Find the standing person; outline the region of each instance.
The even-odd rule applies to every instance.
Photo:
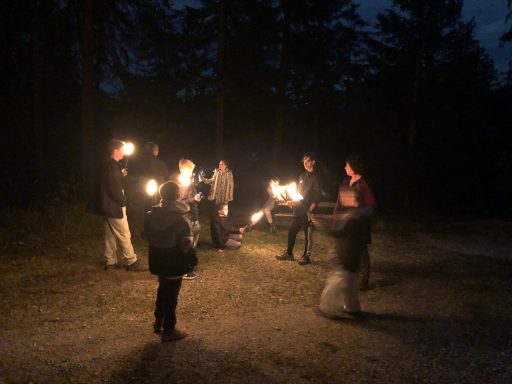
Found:
[[[313,212],[318,203],[320,195],[320,184],[318,175],[314,171],[316,160],[314,153],[306,153],[302,158],[302,163],[305,170],[299,177],[298,193],[304,198],[300,201],[288,202],[287,205],[293,208],[292,222],[288,232],[288,244],[287,248],[282,255],[275,257],[280,261],[294,261],[293,250],[298,232],[302,228],[304,229],[305,247],[302,258],[298,261],[299,265],[307,265],[311,263],[310,259],[313,242],[313,227],[311,221],[313,216]]]
[[[360,290],[369,290],[370,266],[370,259],[367,244],[371,244],[371,216],[376,208],[376,201],[369,185],[363,177],[364,167],[364,163],[362,159],[359,155],[351,155],[346,159],[345,171],[347,176],[341,183],[339,189],[338,198],[334,210],[334,214],[340,213],[349,210],[353,207],[357,207],[364,210],[368,213],[362,221],[364,226],[365,240],[364,247],[361,248],[361,260],[359,268],[360,278]]]
[[[147,270],[140,262],[137,258],[131,240],[131,235],[126,214],[126,201],[123,186],[123,179],[127,174],[127,168],[121,168],[120,161],[124,156],[123,150],[124,142],[116,139],[111,139],[108,145],[108,149],[110,157],[105,166],[101,182],[101,207],[102,213],[105,219],[104,244],[105,270],[110,270],[120,266],[117,261],[117,242],[119,241],[123,254],[124,262],[126,266],[126,271],[139,272]]]
[[[191,223],[193,237],[192,248],[196,249],[198,242],[200,233],[199,212],[198,204],[201,200],[200,194],[198,194],[193,181],[193,172],[195,168],[195,164],[189,159],[182,158],[179,162],[179,173],[172,175],[170,179],[178,185],[180,194],[179,199],[182,202],[188,205],[190,209],[186,216]],[[183,278],[187,280],[194,279],[196,278],[196,271],[189,272]]]
[[[147,142],[145,148],[145,152],[142,159],[141,170],[142,176],[149,180],[153,179],[160,185],[168,180],[169,174],[167,166],[164,161],[159,158],[159,145],[154,142]],[[144,213],[148,212],[151,208],[153,204],[153,197],[147,197],[144,202]]]
[[[185,216],[189,211],[188,205],[180,201],[179,186],[173,182],[166,182],[160,186],[159,192],[161,197],[161,203],[146,214],[144,225],[144,238],[149,242],[149,262],[150,272],[158,276],[159,281],[154,314],[155,318],[154,327],[154,332],[160,335],[163,327],[162,342],[166,342],[181,339],[187,336],[186,332],[176,329],[176,309],[183,275],[191,271],[197,264],[197,259],[192,244],[192,235],[189,221]]]
[[[206,184],[212,185],[209,193],[208,200],[213,201],[214,205],[216,206],[221,203],[225,203],[227,204],[233,200],[234,180],[232,171],[228,167],[228,162],[225,160],[220,160],[218,169],[215,170],[213,175],[211,179],[203,178],[202,181]]]
[[[272,186],[279,183],[279,179],[275,177],[269,180],[267,189],[268,197],[262,208],[265,217],[270,227],[271,234],[275,234],[276,228],[273,222],[272,211],[274,209],[276,202],[276,198],[273,191]]]
[[[243,236],[242,236],[245,231],[245,227],[237,228],[233,227],[229,222],[228,216],[229,212],[228,205],[225,203],[221,203],[216,206],[216,215],[211,218],[210,228],[213,244],[220,252],[224,252],[225,249],[232,250],[238,250],[241,246]]]
[[[335,268],[330,272],[326,281],[326,285],[321,295],[318,313],[323,316],[332,319],[342,318],[346,316],[361,317],[361,308],[359,298],[359,276],[358,272],[363,248],[366,246],[365,222],[367,218],[368,211],[363,208],[356,208],[355,200],[351,200],[345,212],[336,214],[331,218],[320,220],[315,216],[314,225],[326,229],[328,234],[334,239],[335,247]]]

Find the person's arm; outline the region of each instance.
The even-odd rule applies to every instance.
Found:
[[[365,206],[371,209],[372,211],[376,209],[377,206],[375,198],[368,183],[367,184],[366,180],[362,179],[360,182],[361,190],[361,194],[364,206]]]
[[[229,171],[227,175],[228,176],[227,181],[228,179],[227,188],[227,200],[228,202],[233,200],[234,182],[233,174],[232,171]]]
[[[224,239],[222,234],[221,225],[217,216],[213,218],[212,219],[210,229],[212,240],[216,248],[223,249],[224,247]]]
[[[107,169],[105,177],[106,191],[105,191],[111,200],[120,205],[125,207],[125,198],[122,191],[123,187],[123,177],[122,173],[120,169],[116,169],[116,164],[110,164]]]
[[[217,170],[214,170],[214,172],[211,179],[204,177],[202,179],[203,183],[210,185],[212,185],[215,178],[216,178],[217,174]]]
[[[178,237],[178,243],[177,245],[181,252],[185,254],[189,252],[192,246],[193,241],[193,237],[191,229],[189,223],[184,218],[183,221],[181,225],[180,226],[180,233]]]
[[[308,208],[308,213],[311,215],[318,204],[320,199],[321,191],[320,183],[317,176],[315,175],[311,192],[312,194],[312,201],[309,207]]]

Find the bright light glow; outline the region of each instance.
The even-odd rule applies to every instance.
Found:
[[[254,224],[258,222],[263,216],[263,212],[262,211],[258,211],[258,212],[253,214],[251,217],[251,223]]]
[[[271,181],[271,185],[272,193],[274,198],[280,201],[284,201],[285,199],[285,195],[286,191],[285,186],[282,186],[278,183],[280,182]]]
[[[123,147],[123,151],[124,155],[130,156],[129,155],[133,154],[133,153],[135,149],[134,144],[129,142],[125,142]]]
[[[152,196],[157,192],[158,188],[157,182],[156,181],[152,179],[151,181],[150,179],[146,186],[146,192],[151,196]]]
[[[190,186],[190,185],[192,181],[192,172],[186,171],[185,171],[181,173],[180,174],[178,178],[178,179],[181,186],[186,187]]]
[[[292,182],[285,187],[288,198],[292,201],[299,201],[303,199],[303,197],[297,190],[297,186],[295,182]]]

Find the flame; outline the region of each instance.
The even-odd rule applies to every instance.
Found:
[[[263,216],[263,212],[261,211],[259,211],[255,213],[251,216],[251,223],[254,224],[258,222]]]
[[[303,197],[297,190],[297,186],[295,182],[293,182],[285,186],[287,195],[291,201],[299,201],[303,199]]]
[[[190,186],[190,185],[192,181],[192,173],[190,172],[183,172],[179,175],[178,179],[181,185],[181,186],[186,187]]]
[[[157,192],[158,188],[157,182],[153,179],[150,179],[146,186],[146,190],[149,195],[152,196]]]
[[[133,154],[133,153],[135,149],[134,144],[130,142],[125,142],[123,147],[123,151],[124,155],[130,156],[129,155]]]
[[[286,193],[285,187],[280,185],[279,182],[271,181],[271,188],[274,199],[275,198],[280,201],[284,201],[285,199],[285,191]]]

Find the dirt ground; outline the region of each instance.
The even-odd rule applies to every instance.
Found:
[[[242,250],[222,255],[212,249],[205,219],[199,251],[200,266],[197,279],[183,282],[178,309],[178,326],[188,331],[191,336],[177,342],[163,344],[152,331],[156,278],[148,273],[128,273],[122,270],[105,272],[102,268],[102,226],[99,218],[81,214],[81,206],[66,211],[63,223],[52,227],[47,213],[29,222],[20,218],[1,230],[0,283],[0,383],[383,383],[512,383],[512,246],[512,225],[505,223],[470,223],[423,225],[417,218],[380,220],[376,225],[371,249],[372,269],[372,289],[360,295],[365,319],[334,321],[317,316],[314,311],[331,265],[328,259],[329,239],[316,233],[312,265],[301,267],[297,263],[276,261],[274,256],[282,252],[286,239],[286,226],[282,226],[274,237],[262,225],[247,235]],[[147,261],[147,248],[140,236],[140,221],[134,216],[131,223],[137,254]],[[299,240],[296,249],[297,257],[303,243]],[[489,250],[498,243],[498,252]]]

